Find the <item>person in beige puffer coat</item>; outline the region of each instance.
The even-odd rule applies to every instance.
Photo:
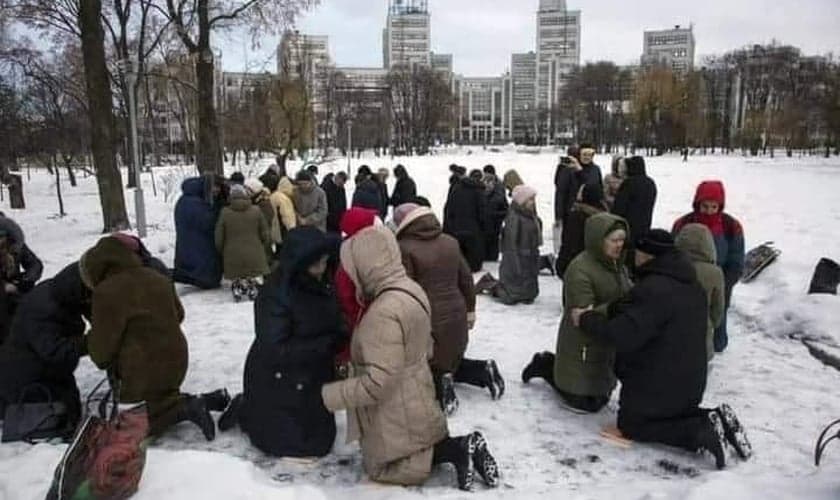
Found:
[[[297,226],[297,214],[296,214],[293,200],[294,194],[294,185],[288,177],[282,177],[279,182],[277,189],[270,195],[270,200],[277,214],[281,235],[281,241],[286,234]]]
[[[433,346],[429,300],[420,286],[406,276],[396,238],[386,228],[372,227],[361,231],[341,246],[341,264],[356,287],[360,302],[369,304],[353,335],[351,347],[352,376],[346,380],[325,385],[322,390],[323,403],[331,412],[346,409],[348,417],[348,441],[360,440],[365,471],[376,482],[405,485],[420,485],[430,476],[433,464],[452,463],[456,466],[459,488],[466,490],[472,489],[474,467],[489,486],[498,486],[498,467],[479,432],[456,438],[449,437],[445,418],[437,403],[429,362],[433,355]]]

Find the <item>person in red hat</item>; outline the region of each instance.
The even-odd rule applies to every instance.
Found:
[[[737,219],[725,212],[726,199],[725,188],[721,181],[703,181],[697,189],[693,205],[694,211],[678,219],[673,226],[673,234],[678,234],[686,225],[694,223],[702,224],[709,228],[713,236],[717,253],[717,263],[723,271],[725,280],[725,313],[720,325],[715,331],[714,340],[714,348],[717,353],[723,352],[728,345],[727,324],[726,315],[730,306],[733,289],[740,279],[744,268],[745,258],[745,243],[743,227]]]

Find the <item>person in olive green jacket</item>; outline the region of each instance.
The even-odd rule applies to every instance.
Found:
[[[188,368],[188,344],[180,326],[184,318],[184,310],[179,300],[172,282],[158,271],[144,266],[140,258],[117,238],[110,236],[102,239],[81,257],[79,267],[83,283],[92,291],[91,329],[86,337],[86,345],[91,359],[100,369],[107,370],[110,379],[119,381],[119,401],[128,404],[146,402],[151,435],[156,437],[178,422],[189,421],[199,426],[208,441],[215,438],[215,424],[208,411],[223,411],[230,400],[226,390],[220,390],[200,396],[182,394],[180,388]]]
[[[588,334],[574,326],[568,313],[574,308],[593,306],[603,309],[626,295],[631,287],[628,271],[624,265],[624,250],[628,227],[625,220],[612,214],[602,213],[588,218],[585,227],[585,250],[574,259],[567,269],[564,278],[564,313],[557,340],[556,355],[549,352],[537,353],[521,375],[526,384],[531,378],[542,377],[552,385],[571,409],[589,413],[597,412],[606,405],[616,384],[614,372],[615,350],[609,343]]]
[[[217,249],[223,256],[224,274],[225,278],[231,280],[234,300],[238,302],[247,296],[251,300],[255,299],[263,276],[269,274],[268,258],[264,249],[271,244],[270,228],[259,208],[253,205],[249,195],[243,186],[232,186],[230,194],[230,206],[223,209],[215,230],[215,241]]]
[[[715,353],[714,346],[714,331],[721,324],[725,311],[725,282],[722,269],[716,264],[717,260],[716,248],[711,231],[704,224],[687,224],[678,234],[675,242],[678,249],[688,256],[694,266],[699,282],[707,293],[709,308],[709,319],[707,333],[707,358],[710,362]]]

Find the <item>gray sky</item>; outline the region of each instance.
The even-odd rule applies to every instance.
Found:
[[[720,53],[752,43],[764,43],[774,39],[800,47],[807,54],[840,53],[840,0],[568,0],[568,9],[582,9],[582,62],[607,59],[622,64],[637,63],[642,50],[642,32],[646,29],[661,29],[694,22],[698,61],[702,55]],[[537,0],[429,0],[432,17],[432,47],[435,52],[454,54],[455,71],[466,76],[496,76],[509,68],[511,53],[535,50]],[[386,19],[387,0],[321,0],[321,5],[300,20],[297,27],[304,33],[329,35],[332,58],[340,66],[382,66],[382,30]],[[224,70],[274,70],[277,38],[264,36],[258,49],[253,49],[248,38],[230,35],[222,44]]]

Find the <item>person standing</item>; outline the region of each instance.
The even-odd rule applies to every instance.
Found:
[[[604,200],[608,208],[612,210],[616,197],[623,183],[627,176],[627,166],[625,157],[621,155],[617,155],[613,157],[611,169],[611,173],[604,177]]]
[[[223,273],[221,259],[215,245],[214,233],[222,204],[215,201],[216,197],[208,194],[220,188],[214,183],[210,186],[211,178],[207,176],[187,179],[182,184],[182,195],[176,204],[174,215],[175,220],[176,240],[173,277],[176,282],[191,285],[203,289],[212,289],[220,287]]]
[[[743,427],[730,407],[725,405],[715,409],[701,408],[707,378],[706,335],[708,320],[708,306],[705,292],[698,282],[693,266],[675,247],[673,237],[665,230],[651,230],[638,241],[636,256],[638,282],[627,298],[608,307],[606,313],[577,307],[572,312],[573,323],[588,334],[612,344],[617,351],[616,373],[622,384],[619,402],[618,427],[624,436],[635,441],[660,443],[693,451],[705,451],[713,454],[718,470],[726,466],[725,444],[731,444],[742,459],[748,459],[752,452]]]
[[[494,173],[485,173],[484,180],[487,211],[487,223],[485,229],[485,261],[490,262],[496,262],[499,258],[499,249],[501,233],[504,220],[508,214],[509,206],[504,187]]]
[[[251,301],[255,300],[258,292],[258,286],[262,284],[262,278],[269,273],[268,258],[264,250],[270,242],[270,233],[268,225],[260,209],[253,205],[247,191],[242,186],[233,186],[230,193],[230,206],[224,208],[218,222],[215,232],[216,249],[223,255],[225,278],[232,281],[232,292],[234,300],[238,302],[247,297]]]
[[[394,169],[394,174],[397,180],[394,189],[393,193],[390,199],[390,205],[395,208],[406,203],[414,203],[417,197],[417,190],[415,182],[408,174],[404,166],[399,163]]]
[[[266,256],[270,262],[275,253],[274,245],[281,243],[282,239],[282,235],[276,211],[270,200],[270,193],[258,179],[254,178],[250,178],[245,181],[244,185],[250,196],[252,203],[260,210],[264,217],[269,228],[270,239],[266,247]]]
[[[396,234],[407,275],[421,286],[431,302],[432,334],[435,345],[431,366],[442,407],[447,415],[453,415],[459,405],[453,383],[463,383],[488,389],[494,401],[502,396],[506,387],[494,360],[474,360],[463,357],[467,348],[469,332],[475,326],[475,294],[472,275],[466,262],[461,254],[457,240],[443,233],[438,219],[430,209],[411,203],[398,206],[394,214],[394,221],[398,227]]]
[[[321,185],[321,189],[325,192],[327,199],[328,213],[326,225],[328,232],[340,235],[340,224],[341,218],[347,209],[347,197],[345,187],[347,176],[346,172],[341,171],[335,174],[327,174],[324,179]]]
[[[328,208],[326,192],[318,187],[313,179],[312,174],[306,171],[300,171],[296,177],[296,185],[293,199],[297,216],[297,226],[312,226],[326,233],[327,227]]]
[[[503,184],[508,196],[512,196],[513,190],[519,186],[524,185],[524,182],[519,174],[516,170],[512,169],[506,172],[503,177]]]
[[[562,227],[561,247],[555,264],[557,276],[562,279],[569,265],[578,255],[584,251],[586,246],[585,235],[586,222],[590,217],[606,211],[603,196],[603,192],[594,185],[583,186],[580,202],[576,202],[565,223]]]
[[[387,218],[389,209],[389,199],[387,182],[389,178],[390,174],[387,168],[380,168],[372,178],[376,185],[378,191],[379,203],[381,209],[379,215],[384,222]]]
[[[255,322],[256,338],[252,344],[245,363],[243,393],[236,396],[219,421],[219,429],[225,432],[238,424],[258,449],[272,456],[283,457],[322,457],[329,453],[336,436],[335,417],[323,407],[320,394],[322,385],[334,381],[334,358],[346,335],[335,293],[326,274],[328,258],[336,253],[340,240],[334,235],[323,233],[312,227],[301,227],[290,232],[283,249],[283,263],[262,289],[255,305]]]
[[[586,413],[596,413],[606,405],[616,384],[614,372],[615,348],[610,342],[586,332],[573,324],[571,313],[574,308],[593,306],[604,308],[623,297],[630,290],[631,285],[624,261],[624,247],[627,231],[627,223],[619,217],[606,213],[590,216],[586,223],[585,232],[586,250],[571,261],[564,276],[563,301],[564,312],[559,329],[555,353],[545,352],[535,354],[532,360],[521,374],[524,384],[537,377],[542,378],[548,382],[572,411]]]
[[[714,239],[717,255],[717,263],[723,271],[725,280],[725,313],[720,325],[715,331],[714,346],[716,353],[722,353],[728,345],[727,322],[727,316],[731,301],[734,287],[739,281],[743,272],[745,259],[745,244],[743,227],[737,219],[725,212],[726,200],[725,188],[721,181],[704,181],[698,187],[694,198],[693,212],[682,217],[676,221],[672,230],[674,234],[678,234],[682,228],[691,223],[699,223],[705,225],[711,232]]]
[[[444,208],[444,232],[454,237],[459,243],[461,250],[469,265],[472,272],[477,272],[481,270],[484,258],[484,230],[486,226],[486,211],[485,188],[482,182],[483,174],[478,170],[474,170],[470,175],[459,180],[451,191]]]
[[[636,239],[650,230],[653,218],[653,214],[657,198],[657,187],[654,181],[647,175],[644,158],[640,156],[633,156],[625,160],[627,177],[622,183],[613,203],[612,212],[628,221],[630,231],[627,248],[627,267],[632,270],[634,266],[633,245]]]
[[[561,158],[555,171],[554,181],[555,189],[554,205],[555,223],[555,252],[559,252],[559,243],[563,225],[573,206],[577,198],[579,187],[576,173],[580,171],[580,148],[576,146],[570,146],[565,157]]]
[[[360,440],[364,470],[371,479],[378,482],[403,485],[420,485],[430,476],[433,465],[447,463],[455,465],[458,485],[462,490],[472,490],[474,469],[491,488],[499,485],[498,466],[480,432],[452,438],[449,434],[446,420],[436,401],[433,379],[429,363],[434,354],[429,300],[420,286],[406,275],[397,241],[391,232],[381,227],[363,229],[341,245],[341,261],[363,302],[368,305],[354,333],[351,347],[353,376],[345,380],[323,385],[322,392],[323,404],[331,411],[347,410],[349,441]]]
[[[381,216],[383,209],[379,188],[373,177],[369,167],[363,164],[359,169],[355,179],[355,189],[352,200],[352,206],[369,209],[376,210],[378,216]],[[387,213],[387,206],[385,208]]]
[[[277,214],[281,236],[281,244],[288,232],[297,227],[297,216],[294,205],[294,185],[288,177],[284,176],[278,180],[276,189],[271,194],[270,200]]]

